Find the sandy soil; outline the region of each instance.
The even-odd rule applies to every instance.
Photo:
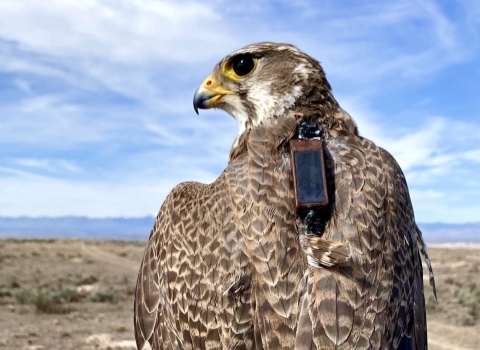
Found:
[[[0,349],[23,349],[27,350],[62,349],[135,349],[132,319],[133,295],[136,278],[145,243],[132,242],[55,240],[49,241],[15,240],[0,240]],[[438,304],[434,300],[426,278],[429,337],[430,350],[451,350],[480,349],[480,251],[478,247],[449,245],[429,247],[437,283]]]

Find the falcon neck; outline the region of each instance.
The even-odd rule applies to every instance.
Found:
[[[329,83],[324,79],[319,79],[312,84],[305,91],[296,101],[292,109],[293,112],[301,113],[310,119],[326,119],[334,115],[339,107],[338,103],[333,96],[331,90]],[[314,120],[305,120],[309,122]]]
[[[315,85],[304,94],[298,98],[294,105],[288,110],[283,115],[271,118],[258,125],[253,128],[248,128],[241,134],[237,138],[233,144],[230,151],[229,162],[248,152],[254,147],[261,145],[263,151],[274,152],[296,135],[297,127],[303,122],[310,123],[315,123],[328,133],[340,134],[353,134],[358,135],[357,128],[352,118],[345,112],[340,107],[338,103],[333,96],[329,87],[323,84],[319,87]],[[254,135],[259,135],[262,137],[254,137]]]
[[[317,124],[328,133],[339,134],[353,134],[358,136],[358,132],[357,127],[354,121],[339,105],[333,96],[327,82],[321,88],[316,86],[299,98],[293,107],[291,112],[297,113],[301,115],[301,118],[299,118],[298,123],[306,122],[308,124]]]

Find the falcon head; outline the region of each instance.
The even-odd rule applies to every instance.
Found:
[[[300,105],[324,105],[335,100],[331,95],[331,88],[325,77],[324,72],[318,61],[307,55],[292,45],[264,42],[247,46],[234,52],[223,59],[216,65],[211,74],[200,86],[195,93],[193,102],[196,113],[200,109],[216,108],[224,110],[237,120],[240,134],[264,122],[270,118],[280,116]]]

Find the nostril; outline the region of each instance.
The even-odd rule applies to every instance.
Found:
[[[212,81],[210,80],[209,79],[206,83],[206,86],[211,86],[212,85]]]

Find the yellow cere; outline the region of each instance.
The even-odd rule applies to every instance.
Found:
[[[202,86],[206,89],[215,93],[220,96],[222,95],[233,94],[233,92],[224,88],[214,79],[212,75],[207,78],[206,78],[202,84]]]

